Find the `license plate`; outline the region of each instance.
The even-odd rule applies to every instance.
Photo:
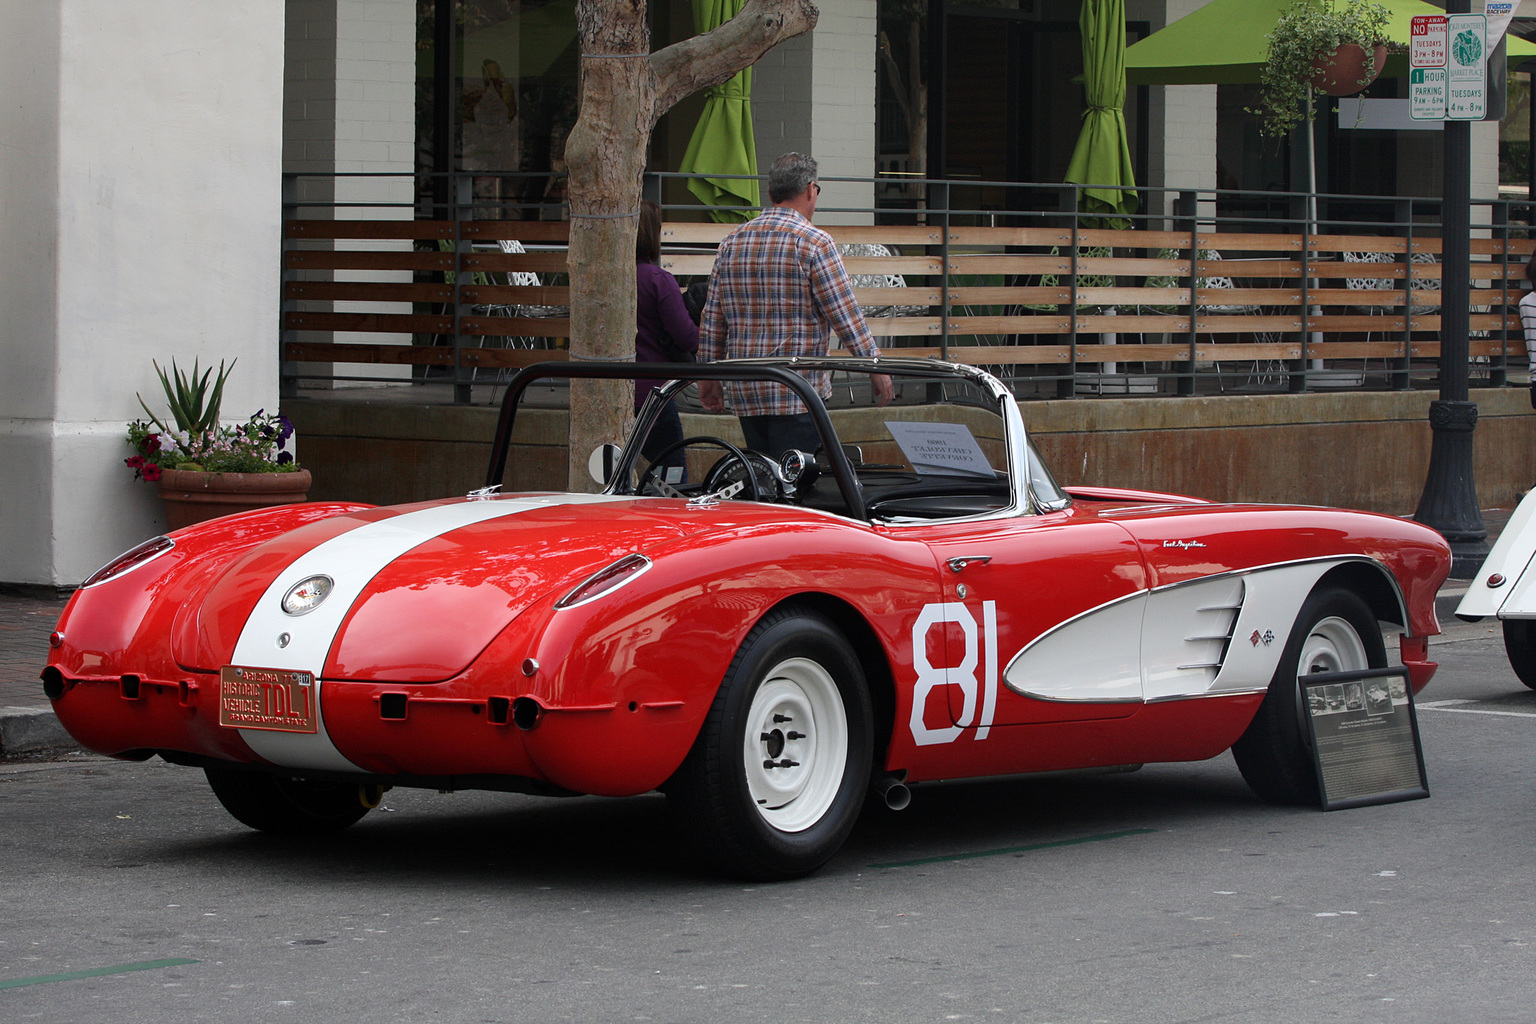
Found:
[[[316,691],[313,673],[299,671],[236,666],[225,666],[221,672],[219,723],[223,727],[317,734]]]

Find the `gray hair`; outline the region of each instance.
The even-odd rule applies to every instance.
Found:
[[[796,152],[787,152],[775,159],[770,168],[768,182],[770,200],[775,204],[784,202],[801,194],[818,177],[817,162],[809,156]]]

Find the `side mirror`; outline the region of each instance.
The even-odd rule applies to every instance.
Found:
[[[596,483],[605,487],[610,483],[624,450],[616,444],[606,443],[594,450],[589,456],[588,465],[589,474]]]

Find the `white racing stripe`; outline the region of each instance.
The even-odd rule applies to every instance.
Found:
[[[609,495],[562,494],[545,497],[501,498],[437,506],[370,523],[326,541],[302,555],[276,577],[263,594],[243,628],[231,660],[238,666],[304,671],[314,674],[318,732],[312,735],[265,730],[241,729],[242,738],[262,758],[288,767],[352,771],[362,770],[343,756],[329,739],[320,709],[321,672],[344,618],[370,581],[390,563],[421,544],[470,525],[533,510],[567,505],[600,503],[627,499]],[[335,587],[317,609],[302,616],[290,616],[281,610],[282,599],[293,585],[318,574],[332,578]]]

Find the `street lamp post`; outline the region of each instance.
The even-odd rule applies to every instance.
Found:
[[[1469,398],[1470,191],[1470,121],[1447,120],[1443,132],[1444,189],[1442,208],[1442,294],[1439,368],[1440,398],[1430,404],[1429,419],[1433,435],[1427,479],[1414,518],[1438,530],[1449,542],[1453,556],[1451,577],[1469,580],[1488,553],[1487,531],[1479,509],[1474,478],[1474,434],[1479,410]],[[1448,0],[1447,14],[1460,14],[1469,12],[1469,0]]]

